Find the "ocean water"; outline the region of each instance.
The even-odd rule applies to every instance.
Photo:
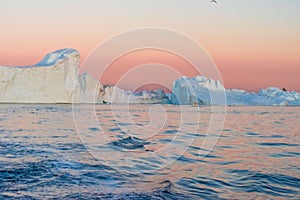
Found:
[[[207,133],[210,127],[212,112],[210,107],[199,107],[164,105],[131,105],[129,109],[124,105],[115,106],[112,111],[111,105],[98,105],[94,106],[84,105],[42,105],[0,104],[0,199],[300,199],[300,107],[227,107],[226,118],[219,136],[217,129]],[[202,145],[208,140],[210,145]],[[224,123],[220,119],[217,123]],[[222,110],[217,112],[224,114]]]

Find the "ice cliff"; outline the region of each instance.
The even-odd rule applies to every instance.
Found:
[[[79,52],[72,49],[63,49],[47,54],[42,61],[33,66],[21,67],[10,67],[0,66],[0,102],[5,103],[68,103],[72,102],[72,97],[74,90],[78,73],[79,59]]]
[[[213,80],[207,78],[203,76],[197,76],[193,78],[183,77],[182,77],[176,80],[173,85],[171,99],[173,104],[179,104],[183,105],[194,104],[194,103],[208,105],[206,104],[211,104],[211,100],[213,96],[214,105],[215,104],[226,104],[226,99],[222,98],[222,94],[226,93],[225,92],[225,89],[222,84],[218,81]]]
[[[115,86],[104,86],[96,79],[87,73],[84,73],[78,76],[79,59],[80,57],[79,52],[73,49],[61,49],[48,54],[42,59],[42,61],[33,66],[17,67],[12,67],[0,66],[0,103],[83,103],[163,103],[167,103],[169,99],[162,90],[139,93],[135,93],[123,90]]]
[[[294,106],[300,106],[300,93],[293,91],[284,91],[278,88],[274,87],[269,87],[269,88],[260,90],[260,92],[256,93],[252,92],[248,92],[244,90],[232,89],[225,89],[223,85],[218,81],[201,76],[197,76],[193,78],[183,77],[178,79],[174,82],[172,91],[171,100],[173,104],[191,105],[194,104],[207,105],[211,104],[220,105],[248,105],[271,106],[275,105],[281,106],[285,106],[289,105]],[[215,98],[212,104],[212,96],[216,97]]]

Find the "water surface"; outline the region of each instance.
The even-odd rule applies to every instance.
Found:
[[[112,113],[110,105],[97,105],[94,112],[95,116],[89,114],[90,106],[81,106],[80,111],[85,120],[76,123],[82,130],[79,136],[74,125],[72,105],[34,105],[0,104],[0,198],[13,199],[163,199],[267,199],[300,198],[300,164],[299,160],[300,132],[300,107],[228,107],[224,127],[217,143],[210,153],[201,147],[206,137],[217,137],[206,135],[211,116],[209,107],[183,107],[168,105],[163,105],[164,113],[152,111],[152,116],[148,112],[152,105],[131,105],[130,110],[130,124],[121,114],[126,111],[125,106],[119,105],[117,113]],[[188,131],[181,133],[179,127],[182,126],[180,117],[182,112],[190,113],[191,116],[200,112],[200,121],[190,120],[183,120]],[[105,135],[105,140],[97,141],[94,136]],[[96,117],[99,123],[96,127],[91,121]]]

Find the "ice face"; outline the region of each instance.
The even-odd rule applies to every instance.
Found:
[[[62,49],[47,54],[40,62],[33,66],[19,67],[0,67],[0,103],[73,103],[71,102],[80,103],[149,103],[167,103],[168,99],[163,91],[159,91],[145,92],[141,95],[123,90],[115,86],[109,86],[105,87],[95,78],[87,73],[84,73],[78,76],[79,60],[80,56],[78,51],[73,49]]]
[[[37,65],[25,67],[0,67],[0,102],[5,103],[72,103],[72,96],[77,83],[79,60],[79,52],[73,49],[63,49],[50,53],[40,62]]]
[[[172,94],[171,98],[173,104],[189,105],[194,104],[208,105],[211,104],[218,104],[222,105],[226,104],[225,94],[225,90],[222,84],[218,81],[201,76],[196,76],[195,78],[191,78],[183,77],[176,80],[173,85]]]

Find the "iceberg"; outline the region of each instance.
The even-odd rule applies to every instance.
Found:
[[[137,92],[133,92],[124,90],[117,87],[118,86],[103,85],[96,79],[88,73],[84,73],[78,76],[78,85],[75,92],[76,96],[74,99],[74,102],[83,103],[95,103],[124,104],[128,103],[137,104],[147,104],[160,103],[162,104],[169,103],[169,99],[166,95],[163,90],[156,90],[148,92],[149,91]]]
[[[183,77],[178,79],[174,82],[172,91],[171,100],[173,104],[190,105],[198,104],[201,105],[228,105],[263,106],[300,106],[300,93],[293,91],[285,91],[275,87],[270,87],[266,89],[261,89],[258,93],[237,89],[227,89],[218,81],[202,76],[197,76],[193,78]],[[227,98],[223,101],[223,97]],[[215,98],[213,101],[213,95]]]
[[[261,89],[258,94],[259,96],[272,100],[274,100],[274,105],[280,105],[285,106],[283,105],[299,106],[300,104],[300,93],[299,93],[295,91],[285,91],[281,89],[274,87],[270,87],[266,89]]]
[[[0,103],[168,103],[169,99],[163,90],[138,92],[125,91],[115,86],[104,86],[96,79],[91,75],[85,72],[79,75],[78,74],[80,55],[78,51],[73,49],[62,49],[47,54],[40,62],[33,66],[15,67],[0,66]]]
[[[108,86],[104,87],[104,93],[102,93],[103,101],[106,103],[117,103],[121,104],[125,103],[138,104],[155,104],[153,103],[160,104],[164,104],[169,103],[169,99],[166,95],[163,90],[156,90],[148,92],[149,91],[137,92],[126,91],[114,86]]]
[[[3,103],[68,103],[72,102],[73,93],[77,83],[79,60],[79,52],[73,49],[62,49],[48,54],[38,63],[36,65],[23,67],[14,67],[0,66],[0,102]]]
[[[225,105],[226,103],[225,93],[225,89],[222,84],[218,81],[202,76],[197,76],[193,78],[183,77],[176,80],[173,85],[172,91],[171,100],[173,104],[188,105],[196,104],[203,105],[215,104],[216,105]]]

